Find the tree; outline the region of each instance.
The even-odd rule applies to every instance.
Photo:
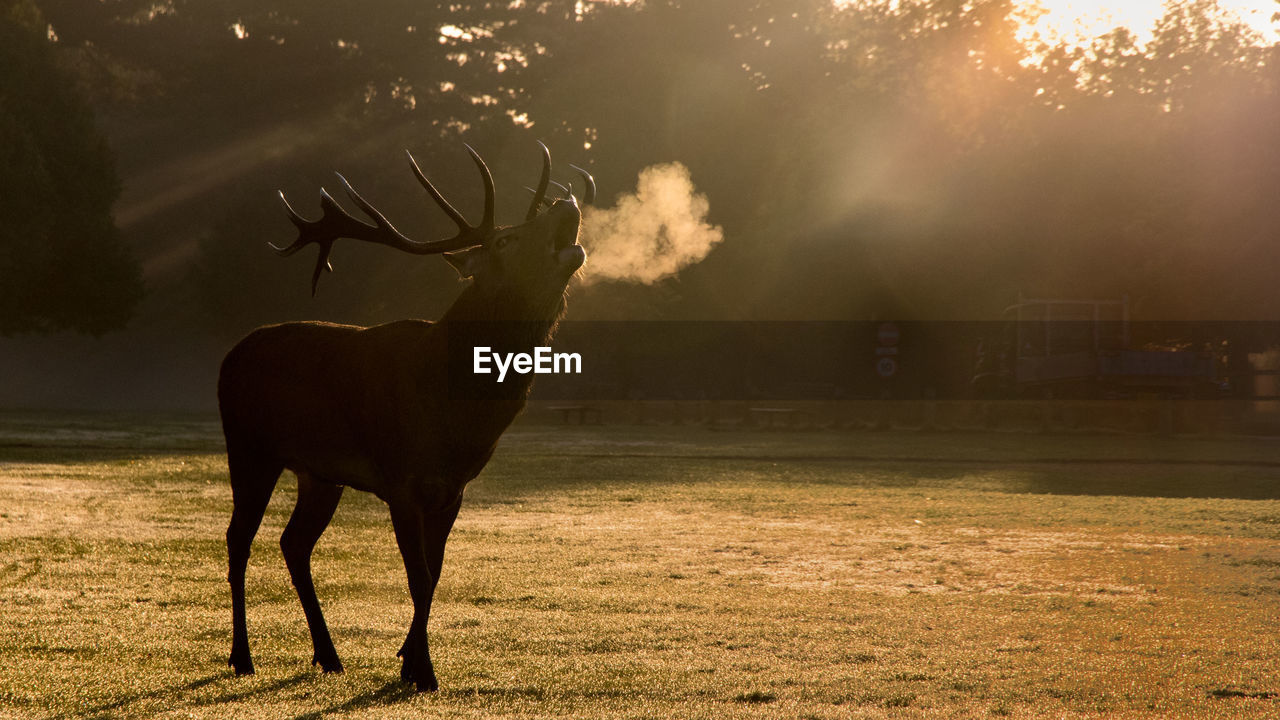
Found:
[[[134,167],[171,163],[173,156],[253,140],[254,163],[218,165],[218,183],[128,229],[134,239],[150,231],[168,244],[200,242],[194,276],[172,273],[173,285],[201,293],[209,319],[221,313],[226,332],[297,313],[369,322],[418,307],[429,317],[453,291],[444,267],[423,270],[377,253],[340,249],[335,274],[317,301],[293,305],[280,273],[306,274],[269,257],[264,240],[286,241],[292,231],[273,201],[274,188],[284,188],[302,214],[314,216],[316,191],[338,168],[409,235],[428,238],[449,230],[440,214],[423,210],[421,190],[408,179],[396,150],[408,146],[464,212],[475,212],[475,177],[459,148],[461,137],[482,150],[498,181],[501,213],[521,204],[535,137],[596,174],[605,204],[648,165],[677,159],[688,167],[727,238],[704,262],[655,287],[596,284],[576,308],[608,309],[607,317],[968,318],[993,316],[1020,292],[1076,297],[1129,295],[1146,316],[1255,317],[1277,307],[1274,274],[1276,163],[1277,54],[1203,0],[1174,2],[1148,42],[1121,28],[1084,47],[1028,47],[1019,37],[1019,6],[1009,0],[876,0],[839,4],[824,0],[653,0],[642,3],[541,0],[522,3],[378,1],[367,11],[294,0],[199,2],[41,0],[60,36],[89,64],[148,81],[147,92],[116,106],[113,138]]]
[[[125,326],[142,294],[141,271],[114,227],[111,208],[120,191],[110,151],[95,126],[90,108],[75,89],[73,79],[60,68],[40,15],[28,1],[0,1],[0,148],[0,219],[0,335],[67,330],[98,334]]]

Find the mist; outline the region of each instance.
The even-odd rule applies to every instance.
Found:
[[[612,208],[588,207],[583,219],[582,242],[588,251],[588,262],[584,276],[584,282],[619,281],[648,285],[676,274],[682,269],[703,259],[725,238],[722,229],[706,221],[710,206],[708,198],[695,190],[689,169],[679,162],[648,166],[639,173],[635,191],[621,195]]]

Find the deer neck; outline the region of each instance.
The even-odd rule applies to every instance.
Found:
[[[472,370],[474,348],[488,348],[489,353],[509,354],[532,353],[538,347],[548,345],[565,307],[563,294],[538,305],[516,298],[481,292],[474,284],[465,289],[437,324],[446,333],[450,359],[449,384],[451,397],[460,400],[454,409],[459,429],[476,437],[492,435],[494,441],[523,408],[533,382],[533,374],[507,373],[502,382],[497,382],[494,374],[475,374]]]
[[[482,290],[473,284],[466,288],[440,320],[440,324],[449,327],[464,329],[478,339],[492,341],[491,347],[497,352],[530,352],[534,348],[549,341],[565,309],[564,293],[538,300]]]

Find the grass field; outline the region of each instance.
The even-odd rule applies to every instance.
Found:
[[[1275,439],[1176,439],[1115,435],[713,432],[697,427],[514,428],[486,472],[471,486],[448,550],[429,630],[441,692],[417,696],[398,682],[400,645],[411,612],[385,506],[371,496],[349,491],[315,554],[316,583],[347,673],[326,677],[310,667],[310,640],[276,543],[292,504],[293,478],[282,479],[255,547],[248,584],[250,634],[259,674],[237,679],[226,666],[231,631],[223,536],[231,505],[217,425],[211,419],[7,414],[0,427],[0,717],[777,718],[918,717],[1113,718],[1280,718],[1280,446]]]

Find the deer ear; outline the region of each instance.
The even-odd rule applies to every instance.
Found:
[[[451,264],[463,279],[474,277],[482,272],[488,266],[488,255],[483,246],[477,246],[466,249],[443,253],[443,258]]]

